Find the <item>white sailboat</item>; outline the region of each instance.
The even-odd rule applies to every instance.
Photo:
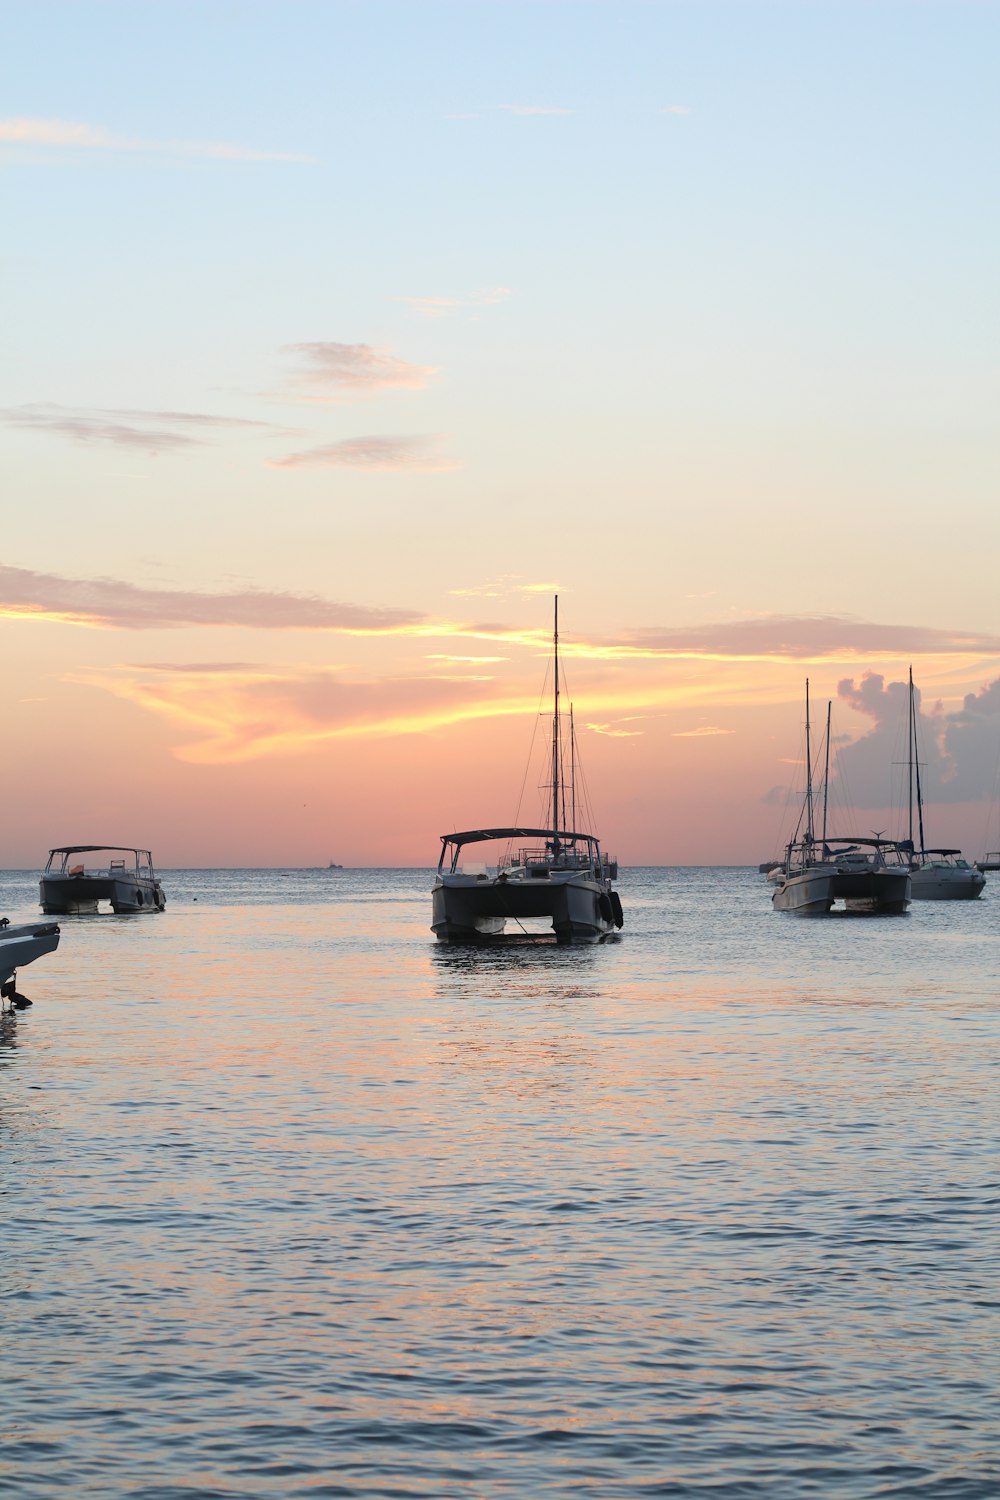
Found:
[[[960,848],[926,848],[917,728],[917,716],[912,667],[910,667],[908,705],[908,796],[907,801],[908,837],[897,842],[899,861],[908,867],[911,877],[911,894],[913,900],[973,900],[979,897],[986,883],[984,874],[976,865],[963,857]]]
[[[570,736],[569,819],[567,815],[567,779],[563,773],[563,741],[560,698],[558,600],[556,595],[553,651],[554,679],[549,816],[548,827],[505,826],[474,829],[441,836],[441,852],[432,893],[432,929],[440,942],[475,942],[504,935],[508,922],[522,929],[525,919],[548,918],[558,943],[598,943],[623,926],[622,904],[611,883],[617,878],[617,861],[603,854],[596,834],[576,829],[576,742],[571,720]],[[463,849],[489,843],[500,847],[496,863],[467,868],[462,863]]]

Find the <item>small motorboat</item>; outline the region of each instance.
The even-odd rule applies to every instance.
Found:
[[[36,922],[12,925],[6,917],[0,920],[0,996],[19,1009],[31,1003],[18,994],[16,988],[16,970],[55,950],[59,945],[60,929],[56,922]]]
[[[40,880],[39,899],[44,912],[64,915],[98,913],[101,901],[108,902],[115,914],[163,911],[166,899],[148,850],[120,846],[92,845],[88,846],[64,846],[50,850],[47,863]]]

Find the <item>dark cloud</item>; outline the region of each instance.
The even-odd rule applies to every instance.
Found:
[[[425,618],[414,611],[343,604],[313,596],[254,589],[215,593],[147,588],[112,579],[73,579],[0,564],[0,613],[22,617],[51,616],[80,623],[132,629],[169,628],[197,625],[243,627],[261,629],[298,629],[382,633],[404,630]]]
[[[967,695],[960,710],[947,714],[939,705],[925,712],[919,687],[913,692],[917,715],[917,756],[925,804],[979,801],[989,796],[1000,750],[1000,677],[973,694]],[[874,725],[864,736],[836,749],[836,775],[851,803],[861,809],[903,806],[907,798],[908,756],[908,683],[901,681],[886,682],[882,674],[866,673],[858,683],[849,678],[838,683],[838,697],[849,707],[871,719]]]

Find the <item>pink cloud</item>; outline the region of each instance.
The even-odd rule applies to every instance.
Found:
[[[270,461],[271,467],[293,469],[321,466],[344,467],[373,471],[444,472],[458,468],[458,464],[435,452],[433,440],[419,436],[400,436],[370,435],[335,442],[295,453]]]

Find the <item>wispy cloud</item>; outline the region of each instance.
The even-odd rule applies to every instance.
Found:
[[[426,660],[454,663],[494,664],[507,661],[511,658],[506,656],[490,655],[464,655],[441,653],[426,654]]]
[[[104,444],[143,451],[154,455],[203,445],[208,434],[230,430],[280,430],[267,423],[200,413],[93,408],[89,409],[71,408],[49,403],[31,403],[0,410],[0,422],[16,429],[65,437],[82,444]]]
[[[204,626],[230,626],[271,630],[322,630],[364,635],[414,631],[422,626],[426,618],[414,611],[343,604],[311,596],[253,589],[215,593],[145,588],[115,579],[74,579],[0,564],[0,617],[46,620],[90,626],[133,630]]]
[[[430,295],[426,296],[398,296],[394,300],[407,304],[418,315],[425,318],[440,318],[456,312],[496,305],[504,301],[512,294],[510,288],[499,286],[486,289],[463,296]]]
[[[696,738],[731,735],[736,732],[731,729],[726,729],[711,725],[703,725],[689,730],[675,731],[671,737],[686,738]]]
[[[30,145],[61,149],[81,149],[93,151],[156,153],[212,159],[248,162],[308,162],[314,158],[296,153],[268,151],[217,142],[169,141],[154,142],[116,134],[102,127],[73,121],[19,117],[0,119],[0,145]]]
[[[604,736],[616,738],[641,737],[645,732],[641,730],[628,730],[619,726],[624,723],[631,722],[628,718],[612,723],[586,722],[584,727],[591,731]]]
[[[517,594],[555,594],[560,592],[560,584],[552,582],[522,582],[523,575],[505,574],[481,584],[450,589],[449,594],[455,597],[477,597],[496,598],[507,597]]]
[[[1000,655],[1000,636],[979,632],[939,629],[922,625],[888,625],[849,617],[775,615],[696,626],[627,632],[615,643],[580,647],[581,654],[616,655],[640,655],[742,660],[767,659],[814,661],[824,660],[839,661],[912,654]]]
[[[690,115],[691,111],[688,106],[681,104],[672,104],[662,108],[661,113],[669,115],[682,116]]]
[[[263,675],[241,671],[213,676],[210,681],[179,666],[173,675],[152,675],[131,669],[86,674],[78,680],[103,689],[173,722],[189,738],[174,751],[181,760],[206,764],[221,764],[298,753],[342,737],[417,735],[466,720],[533,711],[530,699],[497,700],[489,679],[474,677],[389,678],[377,681],[349,680],[341,672],[308,670]]]
[[[270,460],[270,467],[296,469],[321,466],[354,468],[371,471],[402,471],[424,473],[445,472],[459,468],[459,464],[437,452],[436,439],[415,435],[371,435],[342,440]]]
[[[306,392],[297,398],[314,402],[326,402],[367,395],[389,389],[422,390],[437,372],[435,368],[416,364],[400,358],[384,349],[365,344],[351,344],[329,341],[314,341],[288,345],[287,351],[301,356],[304,366],[295,377],[296,385],[306,387]]]

